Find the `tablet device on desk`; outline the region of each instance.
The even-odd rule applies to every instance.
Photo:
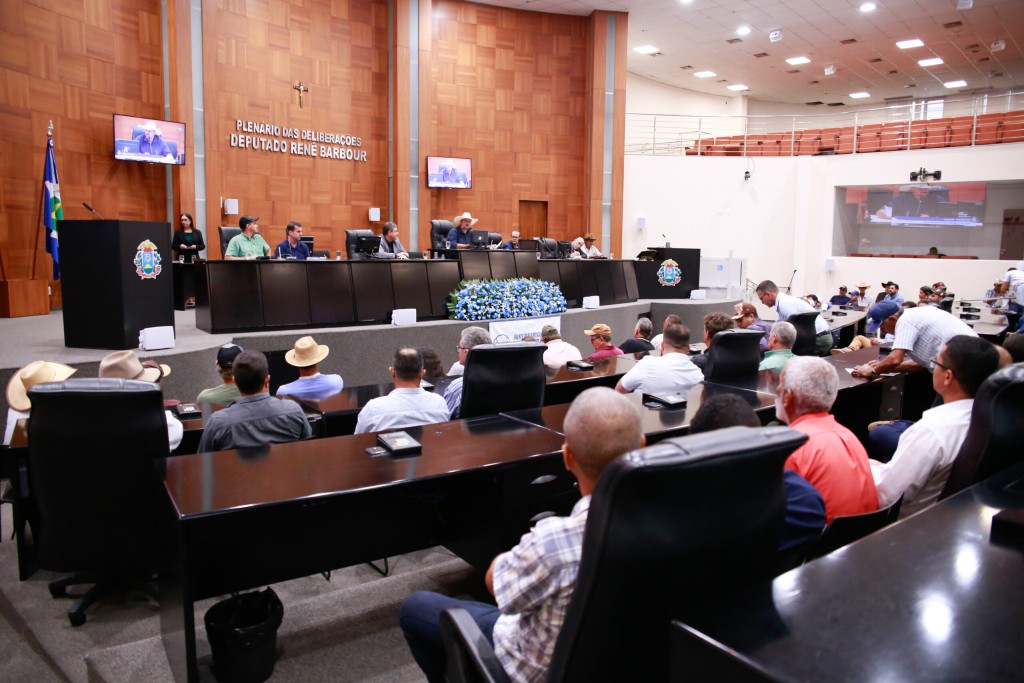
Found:
[[[687,397],[680,394],[663,394],[645,393],[642,397],[642,402],[645,406],[657,409],[684,407],[687,405]]]
[[[181,403],[176,406],[176,412],[178,417],[188,419],[199,418],[201,415],[200,407],[194,403]]]
[[[398,431],[378,435],[377,439],[379,446],[386,448],[392,455],[407,455],[421,452],[422,448],[420,443],[413,438],[405,431]]]
[[[594,364],[590,362],[581,360],[574,360],[566,362],[567,367],[572,370],[577,370],[582,371],[591,370],[594,368]]]

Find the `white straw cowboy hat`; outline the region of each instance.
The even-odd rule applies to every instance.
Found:
[[[327,357],[329,353],[329,347],[326,345],[318,345],[311,336],[305,336],[296,341],[292,350],[287,351],[285,358],[287,363],[296,367],[306,367],[317,364]]]
[[[454,217],[453,222],[455,225],[459,225],[462,220],[467,219],[471,220],[471,225],[475,225],[479,219],[473,217],[469,212],[465,212],[462,214]]]
[[[99,378],[116,378],[133,379],[153,382],[157,382],[164,377],[171,374],[171,369],[168,365],[160,364],[152,360],[140,361],[134,352],[130,350],[113,352],[101,360],[98,374]]]
[[[20,412],[27,412],[30,408],[30,403],[27,393],[32,386],[43,383],[63,381],[75,373],[77,369],[57,362],[43,361],[34,361],[18,371],[13,375],[7,386],[6,395],[7,401],[10,407]]]

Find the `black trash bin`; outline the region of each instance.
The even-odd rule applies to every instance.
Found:
[[[215,677],[219,683],[261,683],[270,677],[273,672],[276,656],[276,636],[283,617],[283,606],[275,592],[269,587],[263,591],[240,594],[219,602],[207,610],[204,618],[208,640],[212,649]]]

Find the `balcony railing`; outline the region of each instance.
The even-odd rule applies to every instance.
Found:
[[[625,154],[683,156],[783,156],[862,153],[898,150],[982,145],[1024,141],[1024,91],[996,95],[989,93],[962,100],[929,100],[874,109],[814,115],[768,116],[701,116],[666,114],[626,114]]]

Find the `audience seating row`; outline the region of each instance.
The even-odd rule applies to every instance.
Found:
[[[686,155],[717,156],[784,156],[862,153],[911,149],[938,148],[1018,142],[1024,142],[1024,111],[941,118],[923,121],[896,122],[746,135],[723,136],[702,140],[686,149]]]

